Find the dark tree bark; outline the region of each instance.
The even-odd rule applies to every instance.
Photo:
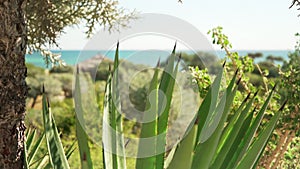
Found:
[[[25,127],[24,123],[25,111],[25,102],[27,94],[27,86],[25,80],[27,70],[25,66],[26,39],[26,31],[24,10],[25,4],[24,0],[0,0],[0,169],[16,169],[23,168],[24,161],[23,157],[24,147],[24,135]]]

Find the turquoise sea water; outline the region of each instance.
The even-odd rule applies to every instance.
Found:
[[[155,50],[145,50],[141,51],[137,50],[124,50],[119,52],[119,58],[124,59],[131,61],[135,63],[144,64],[155,65],[159,59],[164,60],[167,58],[171,51]],[[111,59],[115,58],[114,57],[115,53],[114,51],[89,51],[69,50],[64,50],[60,51],[52,51],[52,52],[61,54],[61,59],[63,59],[67,65],[74,65],[78,63],[88,59],[96,55],[103,55]],[[280,56],[286,60],[288,59],[288,53],[291,52],[287,50],[261,51],[239,50],[241,51],[237,51],[241,56],[246,55],[249,53],[256,53],[258,52],[263,54],[263,58],[257,58],[256,61],[257,62],[264,60],[268,55],[276,56]],[[26,54],[26,62],[31,63],[37,66],[46,67],[43,58],[39,53],[35,53],[31,54]],[[213,52],[208,52],[215,54],[220,59],[225,57],[225,51],[215,51]],[[190,54],[194,52],[191,51],[180,51],[185,52]]]

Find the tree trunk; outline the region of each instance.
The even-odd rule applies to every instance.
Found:
[[[23,157],[24,147],[24,135],[25,127],[24,123],[25,111],[25,102],[27,94],[27,86],[25,80],[27,70],[25,66],[26,39],[26,31],[24,10],[25,4],[25,0],[0,0],[0,169],[16,169],[23,168],[24,161]]]

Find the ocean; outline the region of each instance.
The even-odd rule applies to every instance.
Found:
[[[171,52],[172,51],[156,50],[123,50],[119,52],[119,58],[124,59],[131,61],[135,63],[142,64],[155,65],[159,59],[163,61],[168,57]],[[75,65],[92,57],[96,55],[102,55],[108,58],[113,59],[115,55],[115,51],[91,51],[69,50],[62,50],[60,51],[54,50],[51,52],[61,54],[61,59],[68,65]],[[286,50],[265,50],[267,51],[260,50],[256,51],[250,50],[239,50],[238,52],[240,56],[248,55],[246,54],[251,53],[262,53],[263,57],[255,59],[255,62],[259,62],[265,60],[266,57],[271,55],[274,56],[279,56],[286,60],[288,59],[288,53],[292,51]],[[45,62],[42,57],[40,53],[36,52],[35,53],[26,55],[26,63],[31,63],[37,66],[45,68],[46,67]],[[221,59],[225,57],[226,53],[223,51],[208,51],[208,53],[214,54]],[[177,51],[180,52],[184,52],[190,54],[194,53],[191,51]],[[279,61],[278,64],[282,64]]]

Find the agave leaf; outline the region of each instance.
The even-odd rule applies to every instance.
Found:
[[[238,135],[235,140],[232,147],[231,148],[228,154],[223,163],[221,168],[231,169],[233,168],[233,165],[237,163],[237,159],[242,149],[242,147],[241,143],[247,131],[248,130],[254,115],[255,111],[255,108],[246,118],[240,130]]]
[[[150,83],[150,85],[148,95],[148,99],[146,105],[146,109],[144,117],[145,120],[153,119],[153,121],[145,123],[142,124],[140,138],[145,138],[154,137],[156,134],[157,126],[157,122],[156,117],[157,119],[158,89],[158,68],[156,68],[152,79]],[[155,156],[151,156],[153,157],[139,158],[137,159],[136,164],[136,169],[153,169],[155,166],[155,160],[156,160]],[[153,145],[149,145],[145,146],[145,144],[141,143],[139,144],[138,153],[139,157],[145,153],[142,152],[148,152],[154,150],[155,150],[155,142],[152,142]]]
[[[74,97],[76,109],[76,114],[75,118],[76,124],[76,136],[78,143],[79,150],[80,156],[81,168],[84,169],[92,169],[93,167],[90,151],[88,143],[88,137],[84,130],[85,126],[85,124],[83,114],[84,114],[83,111],[84,111],[82,107],[80,83],[80,78],[79,69],[77,69],[75,87]],[[81,120],[81,124],[80,122]]]
[[[112,111],[112,115],[113,113],[116,119],[115,120],[116,125],[114,129],[116,130],[118,134],[116,134],[116,141],[118,155],[117,158],[118,165],[117,163],[119,169],[126,169],[125,147],[124,140],[122,123],[122,119],[123,120],[121,112],[118,111],[121,110],[120,96],[119,93],[119,68],[118,70],[119,62],[119,43],[118,41],[115,56],[113,72],[112,93],[112,99],[113,97],[112,103],[112,107],[111,105]]]
[[[240,162],[236,168],[236,169],[240,169],[251,168],[254,166],[258,159],[258,158],[265,147],[269,138],[273,131],[277,122],[278,122],[280,115],[286,103],[286,101],[281,108],[279,110],[270,120],[267,125],[259,134],[257,138],[253,143]]]
[[[236,78],[236,74],[235,74],[230,83],[225,91],[225,92],[221,98],[221,100],[218,104],[215,110],[211,112],[210,111],[205,122],[204,121],[204,125],[200,123],[198,124],[202,126],[202,130],[203,130],[200,134],[199,140],[198,144],[201,143],[205,142],[213,133],[219,125],[219,123],[222,117],[223,112],[229,111],[230,107],[230,105],[233,103],[229,101],[232,100],[233,100],[237,89],[236,88],[234,92],[232,92],[232,89],[235,83]],[[219,93],[220,88],[221,87],[217,88],[217,89]],[[216,99],[218,98],[216,97],[215,97]]]
[[[175,45],[173,51],[164,70],[162,74],[161,81],[158,89],[162,91],[164,95],[159,95],[158,98],[158,111],[157,134],[160,135],[164,135],[156,141],[156,148],[157,146],[156,152],[162,152],[160,151],[164,152],[157,155],[156,156],[156,169],[163,169],[164,167],[164,155],[165,155],[164,151],[161,151],[165,148],[166,142],[166,135],[168,123],[169,113],[172,97],[175,81],[176,76],[178,69],[179,62],[178,61],[175,70],[174,69],[175,56],[176,44]]]
[[[113,151],[111,152],[116,152],[116,139],[115,133],[110,131],[110,127],[114,129],[116,125],[115,122],[115,117],[113,113],[112,115],[112,108],[111,110],[112,103],[111,98],[112,100],[111,83],[112,78],[111,73],[108,77],[105,90],[104,105],[104,110],[103,129],[103,148],[108,148],[106,149]],[[117,158],[116,154],[110,152],[103,149],[104,157],[103,155],[104,162],[103,160],[104,166],[105,166],[110,169],[117,169]]]
[[[103,169],[106,169],[106,159],[107,155],[105,154],[107,154],[104,149],[104,145],[102,141],[102,163]]]
[[[196,143],[199,144],[201,135],[202,132],[206,122],[211,116],[216,107],[217,102],[220,89],[221,85],[221,79],[222,81],[224,66],[220,71],[219,73],[212,84],[202,103],[199,108],[196,119],[196,123],[198,124],[197,138]]]
[[[34,158],[37,152],[38,151],[41,144],[45,136],[45,135],[43,132],[42,134],[35,143],[32,148],[30,152],[29,153],[28,158],[28,162],[31,166],[32,161]]]
[[[27,139],[28,138],[30,133],[32,133],[31,130],[33,129],[29,128],[25,131],[25,135]]]
[[[241,144],[241,150],[239,151],[239,155],[238,160],[235,161],[238,162],[242,157],[251,144],[255,134],[260,124],[263,117],[264,113],[268,106],[274,92],[276,87],[276,85],[275,85],[269,94],[267,98],[262,107],[256,116],[256,117],[247,131],[247,132]]]
[[[186,137],[180,142],[178,146],[171,162],[168,168],[169,169],[176,169],[191,168],[193,157],[193,153],[196,141],[197,133],[197,125],[194,125],[193,127]]]
[[[28,135],[26,142],[27,151],[29,152],[31,148],[31,145],[34,139],[36,134],[36,130],[33,130],[33,132],[30,132],[29,130]]]
[[[63,148],[58,132],[55,121],[51,112],[50,104],[46,98],[46,96],[44,92],[42,101],[43,105],[43,113],[44,127],[45,137],[46,135],[47,146],[50,158],[50,162],[53,168],[68,169],[70,168],[64,152]]]
[[[239,133],[240,130],[244,122],[245,118],[253,104],[255,96],[254,96],[239,116],[237,120],[229,134],[229,135],[223,145],[219,153],[217,153],[216,157],[213,164],[210,167],[210,168],[215,169],[219,169],[224,161],[228,154],[228,153],[232,147],[232,146],[235,147],[239,145],[233,145],[234,142]],[[244,100],[246,101],[249,96],[248,94],[248,97]]]
[[[213,119],[210,125],[207,129],[209,131],[203,130],[204,134],[201,133],[200,138],[200,143],[196,146],[195,153],[192,166],[192,169],[207,169],[212,161],[218,145],[222,132],[225,123],[231,106],[238,87],[238,85],[237,85],[232,92],[231,89],[234,85],[229,85],[226,90],[221,99],[214,113],[215,114]],[[202,140],[202,137],[206,138],[209,134],[209,136],[207,140]],[[233,77],[232,81],[235,79]],[[205,152],[205,155],[202,153]]]
[[[50,161],[49,160],[49,156],[45,155],[40,161],[41,162],[37,165],[36,169],[50,169],[52,167]]]
[[[75,150],[76,149],[75,145],[77,141],[75,140],[72,144],[66,151],[66,156],[68,160],[72,154]]]
[[[169,167],[170,163],[171,163],[175,153],[178,147],[178,143],[177,146],[175,146],[171,149],[166,158],[164,162],[164,167],[167,168]]]
[[[234,114],[232,118],[229,119],[228,123],[225,127],[221,137],[220,142],[218,146],[217,152],[219,152],[224,143],[233,127],[241,113],[244,107],[247,103],[248,98],[249,100],[250,94],[249,92],[248,96],[247,96]]]

